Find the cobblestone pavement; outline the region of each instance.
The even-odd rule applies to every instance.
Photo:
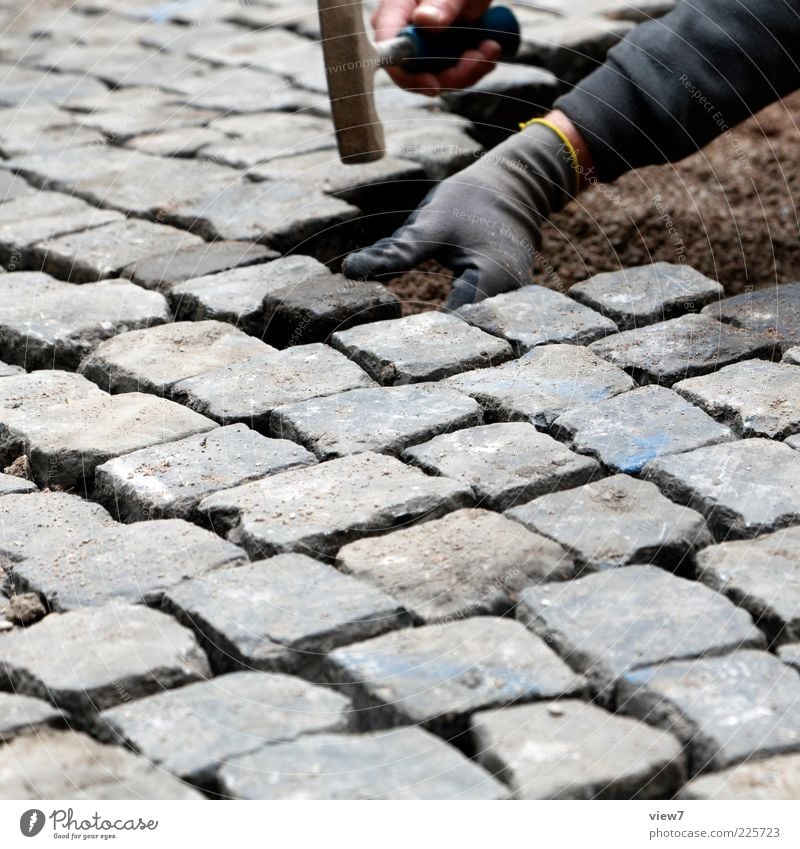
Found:
[[[0,559],[0,798],[189,798],[217,794],[241,798],[683,798],[799,797],[800,711],[800,283],[719,301],[721,286],[690,269],[664,264],[599,275],[566,292],[529,287],[450,314],[402,315],[399,301],[378,283],[346,281],[336,270],[345,252],[386,232],[435,179],[459,168],[516,121],[547,107],[561,86],[580,77],[635,21],[670,8],[671,0],[541,0],[516,6],[524,25],[521,59],[440,105],[381,83],[377,96],[393,156],[367,167],[336,164],[314,5],[308,0],[174,2],[105,0],[20,5],[2,0],[0,157]]]

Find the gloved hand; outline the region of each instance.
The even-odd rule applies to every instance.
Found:
[[[435,186],[417,209],[393,235],[350,255],[343,264],[343,272],[350,278],[373,279],[395,275],[411,270],[425,260],[434,258],[457,275],[445,307],[450,310],[531,283],[530,275],[538,254],[541,224],[550,214],[561,209],[576,192],[578,163],[575,153],[551,127],[536,122],[488,152],[478,161]]]

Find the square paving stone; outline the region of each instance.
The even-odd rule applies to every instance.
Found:
[[[398,454],[407,446],[429,439],[434,435],[478,424],[482,421],[481,409],[477,402],[463,394],[434,384],[357,389],[287,405],[276,409],[270,419],[270,430],[276,436],[290,439],[309,447],[321,460],[368,451]]]
[[[88,282],[118,276],[123,268],[147,255],[177,250],[202,244],[202,239],[174,228],[148,221],[128,219],[123,221],[37,243],[35,247],[36,258],[40,259],[44,270],[62,278],[78,282]]]
[[[310,256],[294,255],[253,267],[237,268],[225,272],[209,274],[184,281],[171,288],[170,301],[179,318],[189,320],[214,319],[231,323],[256,336],[264,336],[267,331],[267,320],[264,311],[264,298],[271,292],[301,285],[308,279],[331,275],[326,266]]]
[[[107,392],[118,393],[141,391],[169,397],[171,387],[178,381],[247,361],[256,355],[273,351],[271,347],[224,322],[210,321],[176,322],[118,335],[102,343],[81,364],[79,371]]]
[[[271,414],[280,406],[362,387],[375,386],[366,373],[335,350],[322,344],[314,343],[265,354],[184,380],[172,385],[172,396],[177,400],[221,423],[243,422],[265,433],[269,432]]]
[[[64,611],[116,602],[144,603],[154,606],[159,604],[167,588],[220,568],[245,561],[245,553],[239,548],[209,532],[182,520],[166,519],[130,525],[119,525],[100,531],[86,545],[28,558],[11,568],[12,583],[18,592],[34,592],[44,598],[51,610]]]
[[[626,717],[610,714],[593,705],[570,699],[545,704],[524,705],[478,713],[473,717],[472,728],[480,763],[511,787],[514,799],[670,799],[683,782],[684,770],[680,744],[671,735]]]
[[[210,676],[207,660],[191,631],[180,625],[170,616],[141,605],[109,605],[81,609],[62,614],[53,613],[26,629],[5,635],[0,642],[0,678],[21,694],[47,699],[70,714],[78,727],[90,727],[97,719],[95,713],[111,706]]]
[[[795,801],[800,798],[800,755],[785,755],[746,763],[724,770],[699,776],[689,783],[682,791],[679,798],[693,800],[737,800],[746,801],[763,800],[767,801],[786,800]]]
[[[475,398],[484,408],[487,421],[518,420],[529,421],[542,430],[549,428],[557,417],[566,410],[585,404],[594,403],[634,388],[635,384],[627,374],[591,353],[587,348],[567,345],[551,345],[537,348],[520,359],[492,368],[480,369],[448,378],[446,384]]]
[[[700,406],[712,416],[729,424],[745,437],[760,436],[781,439],[800,432],[800,382],[797,368],[789,364],[752,360],[728,366],[713,374],[689,379],[675,385],[675,390],[692,402]]]
[[[794,365],[800,365],[800,346],[796,346],[786,351],[783,357],[782,361],[790,363]]]
[[[126,280],[106,280],[79,286],[61,281],[39,272],[22,272],[0,276],[0,301],[2,311],[0,319],[0,356],[29,369],[48,368],[76,369],[81,360],[105,339],[128,330],[160,324],[170,319],[170,313],[165,299],[160,294],[145,291]]]
[[[654,482],[672,499],[698,510],[705,515],[710,526],[721,542],[727,537],[750,538],[800,521],[800,455],[784,444],[764,439],[746,439],[702,448],[683,454],[659,458],[644,468],[648,479]]]
[[[703,306],[724,296],[723,286],[689,266],[662,262],[598,274],[570,288],[569,295],[576,300],[600,312],[615,322],[622,331],[662,321],[683,313],[699,311]]]
[[[106,800],[150,799],[202,800],[201,794],[123,747],[102,745],[87,735],[70,731],[52,731],[47,733],[21,737],[0,748],[0,799],[28,799],[37,800],[60,799],[93,801]]]
[[[0,692],[0,743],[6,743],[16,736],[27,733],[41,734],[46,726],[59,725],[65,720],[63,714],[49,703],[40,699],[13,693]]]
[[[708,373],[735,362],[754,357],[770,358],[775,344],[768,336],[715,321],[706,315],[687,314],[661,323],[623,332],[612,337],[595,342],[589,347],[595,353],[629,372],[640,382],[670,385],[680,380]]]
[[[331,343],[360,365],[381,384],[388,385],[435,380],[478,367],[485,367],[504,362],[513,355],[508,343],[487,334],[452,315],[443,313],[427,312],[394,320],[365,325],[333,334]]]
[[[656,385],[643,387],[597,403],[580,407],[566,412],[557,419],[554,426],[559,435],[576,451],[591,455],[616,472],[638,474],[649,461],[661,456],[683,452],[704,446],[733,439],[734,435],[728,427],[715,421],[702,410],[694,406],[670,389]]]
[[[763,636],[753,623],[749,615],[716,592],[653,566],[629,566],[624,568],[587,576],[571,582],[534,587],[523,593],[516,616],[555,648],[571,667],[584,673],[595,689],[607,699],[611,697],[614,683],[627,672],[666,661],[727,652],[743,647],[759,648],[766,645]]]
[[[462,484],[442,478],[431,478],[391,457],[370,453],[365,453],[329,461],[315,466],[285,472],[211,495],[201,502],[200,507],[219,531],[227,530],[230,540],[244,546],[253,557],[293,552],[332,557],[342,545],[356,538],[383,531],[424,518],[433,519],[471,503],[471,491]]]
[[[494,510],[504,510],[538,496],[587,483],[599,473],[599,466],[594,460],[574,454],[554,439],[537,431],[532,425],[524,422],[510,422],[474,427],[435,437],[426,443],[407,449],[403,457],[431,474],[437,474],[467,483],[473,488],[478,503]]]
[[[222,241],[200,244],[192,247],[146,256],[121,270],[121,275],[148,289],[165,291],[186,280],[227,271],[236,268],[257,265],[279,257],[276,252],[256,243]]]
[[[507,340],[512,344],[517,355],[527,352],[536,346],[554,343],[586,344],[618,332],[614,322],[591,309],[572,300],[562,293],[536,285],[530,285],[511,292],[501,294],[461,308],[456,313],[474,326]]]
[[[157,445],[115,458],[96,468],[94,497],[124,522],[134,522],[157,518],[179,518],[191,520],[197,517],[197,508],[200,501],[212,493],[293,468],[313,464],[316,459],[306,449],[287,440],[268,439],[239,423],[163,445]]]
[[[125,703],[104,712],[101,718],[108,726],[101,734],[117,742],[123,741],[161,768],[202,787],[210,787],[219,768],[233,758],[274,743],[293,740],[305,734],[347,730],[349,703],[345,697],[328,689],[289,676],[254,672],[238,672],[159,693],[137,701]]]
[[[747,758],[789,753],[800,749],[800,718],[796,709],[800,698],[800,675],[769,653],[745,649],[725,656],[673,662],[628,673],[618,686],[618,704],[623,711],[674,733],[687,747],[690,761],[690,773],[722,769]]]
[[[8,364],[4,362],[0,361],[0,378],[19,375],[19,374],[24,373],[24,369],[18,366]]]
[[[39,490],[32,481],[9,474],[0,474],[0,496],[37,492]]]
[[[476,509],[462,509],[436,520],[373,538],[357,540],[339,549],[337,568],[379,588],[398,600],[418,623],[444,622],[480,614],[503,615],[512,608],[524,588],[536,583],[571,578],[574,570],[572,559],[557,543],[533,533],[495,513]]]
[[[698,553],[696,560],[698,577],[714,589],[724,593],[735,602],[749,611],[756,623],[774,640],[785,642],[800,640],[800,526],[785,529],[750,540],[733,541],[709,547]]]
[[[329,657],[331,677],[353,696],[359,724],[365,728],[401,724],[422,725],[450,739],[467,732],[468,717],[473,711],[514,703],[582,693],[584,680],[570,670],[545,643],[512,620],[494,617],[473,617],[462,621],[401,630],[335,650]]]
[[[709,305],[703,312],[716,319],[760,334],[764,334],[772,340],[777,349],[785,351],[793,346],[800,344],[800,281],[778,285],[741,294],[724,300],[718,304]]]
[[[242,667],[270,671],[304,671],[307,678],[326,653],[341,645],[375,636],[409,623],[399,603],[382,592],[304,555],[286,554],[244,566],[216,571],[177,586],[167,594],[167,609],[196,631],[216,670]]]
[[[387,731],[353,735],[316,734],[304,736],[296,741],[263,748],[251,754],[233,759],[220,770],[220,789],[224,796],[237,799],[326,800],[460,800],[501,799],[506,797],[506,789],[458,751],[420,728],[399,728]]]
[[[618,475],[562,492],[549,494],[507,511],[506,515],[534,531],[556,540],[572,554],[581,568],[587,571],[599,571],[626,564],[651,562],[672,570],[683,564],[691,553],[712,541],[702,516],[693,510],[671,503],[653,484],[623,475]]]

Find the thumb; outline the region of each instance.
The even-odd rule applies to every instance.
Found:
[[[413,14],[412,21],[415,25],[435,29],[443,29],[451,26],[457,18],[464,18],[468,20],[477,20],[487,9],[490,5],[490,0],[422,0]]]
[[[391,236],[381,239],[372,245],[350,254],[345,260],[342,266],[343,274],[352,279],[373,279],[400,274],[411,270],[424,261],[432,257],[441,245],[429,236],[425,238],[420,228],[415,227],[413,221],[415,215]]]

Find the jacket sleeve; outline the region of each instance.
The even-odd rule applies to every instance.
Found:
[[[800,0],[683,0],[665,17],[640,25],[609,52],[606,62],[555,103],[581,131],[593,156],[598,180],[609,182],[631,168],[677,160],[691,154],[761,108],[800,87]]]

